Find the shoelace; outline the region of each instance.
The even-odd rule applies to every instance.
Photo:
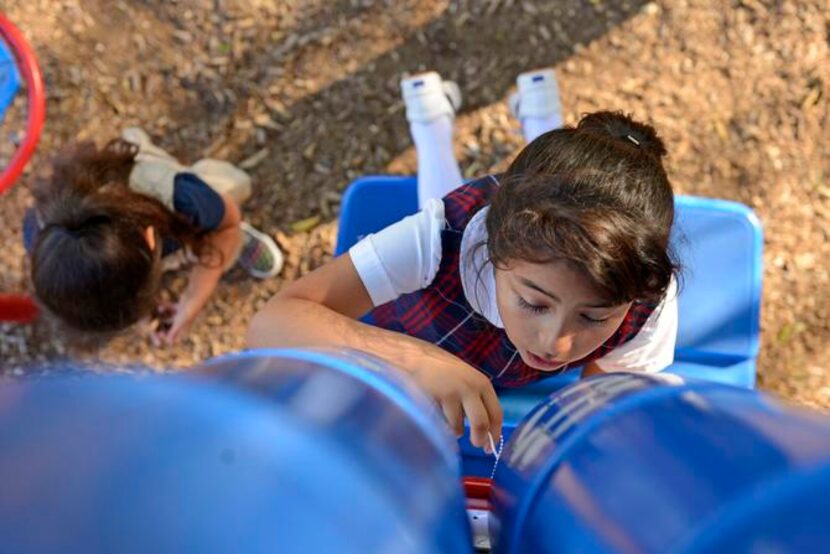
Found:
[[[490,476],[490,481],[494,478],[495,474],[501,455],[504,446],[504,442],[503,435],[500,435],[499,440],[499,445],[497,450],[495,443],[492,433],[488,432],[488,436],[492,452],[495,458],[492,470]]]

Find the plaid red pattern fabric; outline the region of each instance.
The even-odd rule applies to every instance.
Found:
[[[444,198],[447,227],[442,233],[442,258],[436,276],[428,287],[379,306],[371,312],[369,320],[376,326],[414,336],[434,344],[457,356],[489,377],[497,387],[512,388],[528,384],[595,360],[634,338],[656,306],[650,304],[634,303],[617,331],[592,353],[556,372],[543,372],[530,367],[524,363],[503,329],[498,328],[474,311],[465,297],[459,272],[462,234],[467,224],[476,212],[488,204],[498,185],[497,177],[488,176],[463,185]]]

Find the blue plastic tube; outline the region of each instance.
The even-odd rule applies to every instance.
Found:
[[[612,374],[588,379],[557,392],[527,415],[508,442],[495,475],[491,540],[497,553],[637,552],[642,553],[743,552],[820,552],[830,547],[830,493],[830,417],[788,407],[756,391],[705,382],[686,382],[673,375]]]
[[[0,385],[0,551],[20,553],[43,552],[211,552],[364,553],[368,552],[443,553],[470,552],[471,542],[454,442],[430,402],[377,360],[346,352],[283,351],[251,352],[214,360],[187,374],[92,375],[75,373]]]

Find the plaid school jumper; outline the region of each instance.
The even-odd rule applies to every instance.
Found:
[[[488,376],[497,387],[519,387],[582,365],[599,358],[635,337],[654,309],[656,305],[635,302],[614,334],[589,355],[554,372],[539,371],[526,365],[503,329],[498,328],[474,311],[465,297],[459,271],[462,234],[467,224],[476,212],[487,205],[498,186],[498,181],[491,175],[461,186],[443,198],[447,227],[442,232],[442,256],[438,271],[431,284],[424,289],[401,296],[397,299],[377,307],[371,313],[371,319],[376,326],[410,335],[432,343],[455,355]]]

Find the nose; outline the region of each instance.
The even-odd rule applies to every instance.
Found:
[[[567,330],[562,322],[558,321],[547,327],[543,332],[541,345],[543,347],[541,351],[547,360],[560,360],[568,357],[573,345],[573,335],[566,332]]]

